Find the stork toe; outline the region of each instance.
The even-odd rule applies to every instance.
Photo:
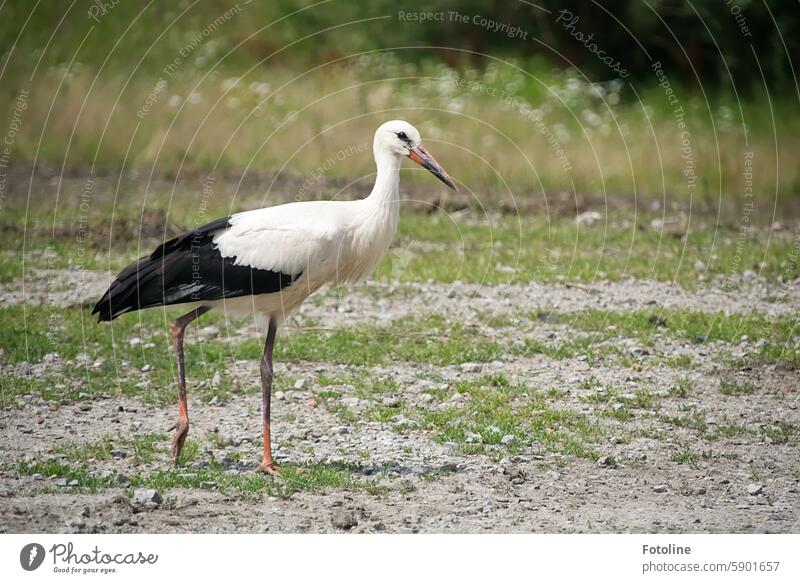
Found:
[[[273,463],[262,462],[257,469],[258,472],[273,476],[274,477],[281,477],[281,472],[279,468]]]
[[[174,466],[178,467],[179,457],[189,431],[189,424],[188,419],[183,419],[179,418],[174,427],[175,429],[175,433],[172,440],[171,449],[171,453]]]

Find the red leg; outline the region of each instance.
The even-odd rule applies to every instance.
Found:
[[[262,461],[259,467],[260,471],[274,475],[278,474],[278,469],[273,460],[271,449],[270,416],[271,418],[271,391],[273,380],[273,351],[276,332],[276,324],[274,319],[270,319],[264,350],[261,361],[260,367],[262,386],[262,412],[263,434],[263,450]]]
[[[173,427],[176,431],[172,441],[171,452],[174,466],[178,465],[179,456],[189,431],[188,408],[186,398],[183,340],[186,326],[197,318],[212,309],[206,306],[202,306],[171,322],[170,328],[176,356],[178,369],[179,403],[178,419]]]

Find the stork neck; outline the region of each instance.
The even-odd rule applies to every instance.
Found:
[[[368,199],[372,203],[381,206],[387,206],[394,207],[395,211],[399,212],[399,177],[402,160],[397,156],[390,154],[376,152],[375,157],[377,169],[377,174],[374,186]]]

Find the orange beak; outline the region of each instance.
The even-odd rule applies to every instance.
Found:
[[[458,189],[452,179],[433,156],[421,145],[411,149],[408,156],[410,159],[424,167],[450,188],[458,193]]]

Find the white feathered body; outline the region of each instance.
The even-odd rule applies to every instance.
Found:
[[[388,196],[374,197],[353,201],[317,201],[293,203],[239,213],[231,217],[229,228],[215,236],[214,243],[222,256],[235,258],[235,264],[299,276],[293,284],[279,292],[219,300],[210,303],[232,314],[250,314],[254,312],[281,320],[295,310],[311,295],[327,284],[355,283],[364,280],[373,272],[391,243],[396,232],[399,213],[399,200],[394,192]]]

